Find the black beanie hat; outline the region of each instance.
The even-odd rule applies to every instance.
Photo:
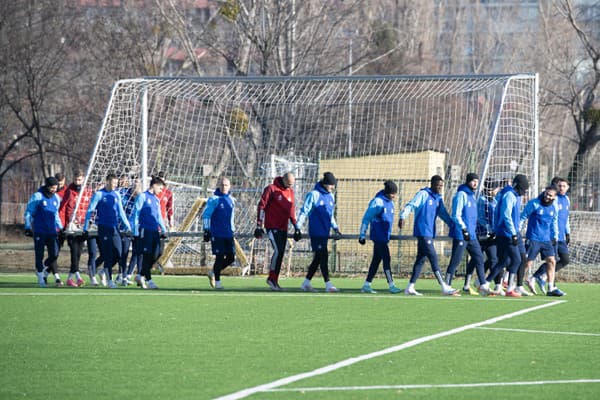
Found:
[[[443,178],[441,176],[437,175],[433,175],[430,180],[430,185],[432,186],[438,182],[443,181]]]
[[[45,187],[56,186],[60,185],[59,184],[58,180],[55,177],[51,176],[46,178],[45,179]]]
[[[396,184],[391,180],[386,180],[384,183],[384,193],[387,194],[394,194],[398,192],[398,188]]]
[[[468,173],[466,176],[466,181],[465,181],[467,184],[472,181],[476,179],[479,180],[479,176],[475,173]]]
[[[526,176],[522,174],[518,174],[514,177],[513,182],[513,187],[518,194],[522,196],[529,188],[529,184],[528,180]]]
[[[337,183],[337,181],[333,173],[329,172],[325,172],[321,181],[322,184],[325,185],[336,185]]]

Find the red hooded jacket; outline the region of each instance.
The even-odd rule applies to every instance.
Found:
[[[257,225],[263,226],[267,229],[275,229],[288,232],[288,220],[291,220],[292,224],[296,226],[296,220],[294,192],[291,187],[287,188],[284,186],[283,177],[276,177],[273,182],[264,189],[259,202],[257,212]]]
[[[164,221],[168,228],[170,226],[173,219],[174,210],[173,207],[173,194],[171,190],[165,187],[164,187],[163,191],[157,196],[160,202],[161,214]]]
[[[61,221],[66,229],[73,215],[79,193],[76,189],[75,184],[71,183],[65,191],[59,209],[59,214]],[[84,191],[81,202],[79,206],[75,220],[80,227],[82,227],[85,219],[85,215],[93,192],[87,187]]]

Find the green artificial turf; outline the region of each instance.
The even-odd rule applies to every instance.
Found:
[[[442,297],[435,281],[422,279],[416,285],[425,295],[420,298],[389,294],[382,278],[373,283],[379,294],[360,294],[362,279],[334,279],[341,293],[323,293],[323,283],[316,277],[314,284],[321,293],[300,292],[301,279],[281,279],[281,285],[289,290],[278,294],[268,290],[263,278],[223,278],[226,290],[219,292],[211,290],[205,277],[154,277],[161,290],[151,291],[134,288],[38,288],[33,273],[21,275],[0,274],[0,399],[142,399],[210,399],[268,383],[415,340],[558,300],[545,296],[517,299],[462,296],[458,298]],[[568,293],[562,303],[480,327],[437,338],[394,352],[283,385],[279,389],[326,388],[314,391],[257,392],[248,399],[386,399],[391,398],[432,399],[524,398],[531,399],[595,399],[600,397],[600,382],[533,385],[469,387],[460,384],[600,379],[600,286],[591,284],[565,284],[560,287]],[[394,385],[455,385],[449,388],[393,388]],[[393,386],[385,389],[358,388],[376,385]]]

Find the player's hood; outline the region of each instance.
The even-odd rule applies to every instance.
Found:
[[[54,195],[54,194],[49,192],[46,186],[40,186],[38,190],[42,195],[48,198],[52,198]]]
[[[224,196],[229,196],[230,193],[224,194],[223,191],[222,193],[218,187],[214,192],[214,195],[221,197]]]
[[[314,190],[318,191],[320,193],[324,194],[328,194],[330,193],[327,189],[323,187],[322,183],[320,181],[315,184]]]
[[[466,184],[462,184],[457,188],[457,192],[460,191],[464,192],[468,194],[472,194],[475,192]]]
[[[284,185],[283,181],[283,177],[281,176],[277,176],[279,177],[274,178],[273,184],[275,185],[282,190],[284,190],[289,189]]]

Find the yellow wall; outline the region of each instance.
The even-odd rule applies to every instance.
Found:
[[[422,187],[429,186],[430,177],[437,174],[444,177],[445,154],[441,152],[431,151],[337,159],[321,159],[319,165],[319,177],[326,171],[333,172],[338,180],[336,191],[336,219],[342,232],[348,234],[358,234],[362,218],[369,202],[379,190],[383,189],[383,182],[388,179],[395,181],[399,188],[395,209],[394,229],[392,234],[398,234],[397,222],[399,213],[404,206]],[[371,252],[371,246],[360,246],[356,241],[344,241],[336,244],[336,251],[342,253],[361,253],[366,251]],[[406,249],[411,254],[415,253],[415,242],[403,242],[400,250],[404,253]],[[412,235],[412,214],[401,233],[405,235]],[[393,260],[398,253],[397,242],[393,242],[389,245]],[[444,224],[438,221],[438,230]]]

